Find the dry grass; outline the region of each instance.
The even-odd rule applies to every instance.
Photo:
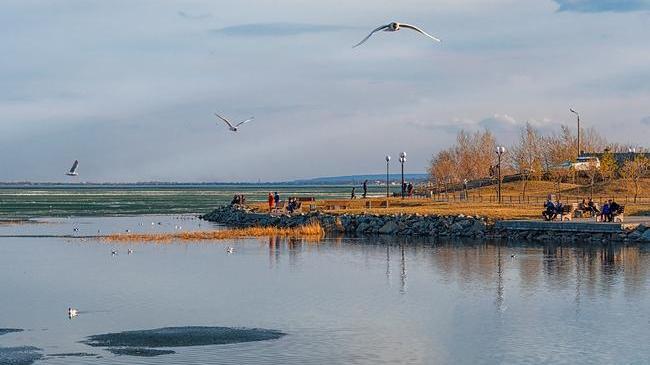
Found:
[[[532,181],[528,183],[526,199],[522,198],[521,194],[522,182],[503,183],[502,188],[502,196],[503,204],[496,204],[495,187],[491,186],[469,190],[469,199],[465,201],[459,200],[459,191],[454,195],[442,195],[437,198],[447,198],[451,201],[440,202],[433,199],[417,198],[377,198],[346,200],[327,200],[313,202],[317,210],[333,214],[359,214],[363,213],[372,214],[421,214],[456,215],[460,214],[485,217],[495,219],[524,219],[539,218],[543,209],[543,203],[549,193],[556,194],[557,185],[553,182],[543,181]],[[636,204],[632,203],[630,195],[625,195],[625,182],[619,180],[600,185],[594,191],[594,199],[601,204],[603,200],[612,197],[625,206],[626,215],[650,215],[650,180],[646,179],[642,187],[640,195],[645,197]],[[579,185],[562,183],[560,188],[563,203],[577,202],[588,195],[589,187]],[[269,211],[266,203],[254,203],[249,205],[261,212]],[[309,203],[303,203],[303,210],[309,210]],[[379,207],[387,201],[388,207]],[[366,207],[366,202],[370,202],[370,208]]]
[[[266,236],[295,238],[308,237],[314,237],[321,238],[324,234],[324,230],[317,222],[301,226],[292,228],[262,227],[254,227],[213,231],[204,231],[156,234],[138,234],[132,233],[106,235],[100,239],[111,242],[131,242],[135,241],[146,242],[161,242],[179,240],[191,241],[208,240],[241,239],[241,238],[260,237]]]

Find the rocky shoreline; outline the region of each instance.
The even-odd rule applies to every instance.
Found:
[[[282,228],[295,227],[315,222],[319,223],[327,233],[365,234],[374,235],[452,237],[479,239],[485,238],[494,239],[565,243],[586,242],[596,243],[619,242],[627,243],[640,242],[650,242],[650,227],[640,225],[632,229],[618,231],[614,233],[537,230],[511,230],[502,228],[493,221],[480,217],[460,215],[448,216],[436,215],[402,214],[379,215],[369,214],[344,214],[338,215],[316,212],[293,215],[274,215],[256,212],[246,207],[245,206],[222,206],[201,217],[202,219],[234,227],[266,227],[270,226]]]

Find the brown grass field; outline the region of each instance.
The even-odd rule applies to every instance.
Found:
[[[466,215],[481,216],[493,219],[525,219],[540,218],[543,204],[548,194],[557,194],[557,184],[549,181],[532,181],[528,183],[526,198],[522,196],[522,182],[502,183],[502,204],[497,204],[495,186],[490,186],[468,190],[468,200],[461,200],[460,192],[441,194],[433,199],[423,198],[382,198],[374,197],[366,199],[344,200],[326,200],[313,202],[314,209],[334,214],[397,214],[401,213],[410,214]],[[612,197],[621,204],[625,205],[626,215],[650,215],[650,179],[646,179],[641,183],[640,198],[637,203],[632,203],[633,195],[624,181],[616,181],[595,185],[593,197],[599,204]],[[560,198],[564,204],[578,202],[589,196],[590,186],[562,183],[560,187]],[[267,203],[251,203],[251,207],[261,212],[268,211]],[[309,203],[303,203],[302,211],[310,211]],[[387,200],[389,207],[384,207]],[[370,201],[370,207],[366,206]]]
[[[182,232],[178,233],[150,234],[135,234],[129,233],[108,235],[101,238],[103,241],[114,242],[158,242],[183,241],[217,240],[232,239],[237,239],[266,236],[290,238],[321,238],[324,234],[324,229],[317,223],[312,223],[303,226],[292,228],[260,227],[254,227],[213,231]]]

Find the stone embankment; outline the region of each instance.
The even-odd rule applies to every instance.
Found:
[[[232,206],[223,206],[201,217],[202,219],[236,227],[248,227],[257,226],[294,227],[314,222],[318,222],[326,232],[333,232],[367,234],[403,235],[424,236],[443,236],[477,238],[482,238],[487,234],[488,224],[484,218],[467,216],[449,216],[406,214],[384,215],[354,214],[333,215],[317,212],[294,215],[270,215],[266,213],[258,213],[244,207]]]
[[[521,221],[517,222],[511,221],[492,222],[482,217],[466,216],[462,215],[452,216],[410,214],[375,215],[365,214],[349,214],[335,215],[317,212],[293,215],[271,215],[267,213],[260,213],[241,206],[222,206],[200,218],[233,227],[272,226],[282,228],[299,226],[317,221],[327,233],[336,232],[358,234],[380,234],[387,235],[480,238],[502,239],[520,241],[563,243],[587,242],[596,243],[618,242],[629,243],[650,243],[650,227],[642,224],[625,229],[621,224],[608,227],[601,224],[584,224],[578,225],[562,222]]]

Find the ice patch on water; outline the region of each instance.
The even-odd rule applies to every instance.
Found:
[[[45,355],[48,357],[99,357],[99,355],[94,353],[91,353],[79,352],[77,353],[59,353],[49,354]]]
[[[123,355],[145,357],[151,357],[163,355],[174,354],[177,352],[170,350],[151,349],[145,348],[135,348],[127,347],[125,348],[108,348],[107,351],[117,355]]]
[[[7,365],[31,365],[36,361],[42,358],[41,349],[35,347],[29,346],[24,346],[20,347],[0,347],[0,364]]]
[[[24,329],[6,328],[0,328],[0,335],[9,334],[7,333],[22,332],[23,330]]]
[[[286,334],[276,330],[221,327],[200,327],[170,327],[148,330],[128,331],[117,333],[112,333],[89,336],[83,343],[95,347],[145,347],[152,348],[215,345],[278,339]]]

